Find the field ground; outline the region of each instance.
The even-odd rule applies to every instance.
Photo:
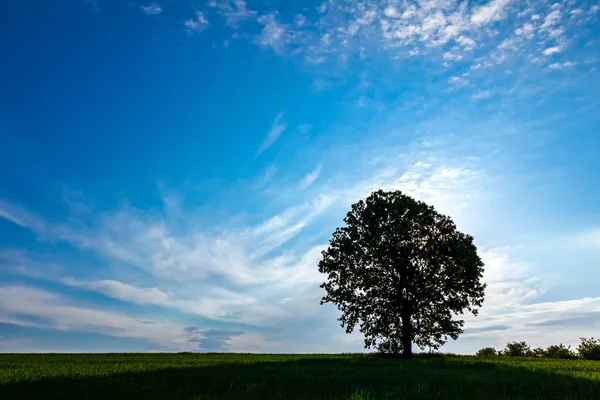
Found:
[[[485,359],[464,356],[418,357],[410,360],[381,358],[367,355],[256,355],[234,354],[51,354],[9,355],[0,355],[0,399],[236,399],[447,399],[482,400],[563,399],[600,400],[600,362],[501,358]]]

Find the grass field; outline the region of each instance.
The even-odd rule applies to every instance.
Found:
[[[405,359],[385,359],[367,355],[254,355],[232,354],[56,354],[0,355],[0,399],[261,399],[466,399],[511,399],[563,399],[600,400],[600,362],[576,360],[571,361],[534,359],[498,358],[488,359],[452,356]]]

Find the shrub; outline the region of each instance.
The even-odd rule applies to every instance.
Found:
[[[532,350],[531,351],[531,356],[536,357],[545,357],[545,350],[542,348],[536,348]]]
[[[562,343],[558,345],[550,345],[547,349],[543,351],[543,356],[548,358],[563,359],[574,359],[578,356],[571,350],[570,346],[566,347]]]
[[[481,357],[485,357],[494,356],[498,355],[498,351],[494,348],[490,347],[486,347],[477,351],[476,355]]]
[[[526,357],[534,355],[531,349],[529,345],[524,341],[518,342],[508,342],[504,350],[502,351],[502,355],[514,357]]]
[[[581,357],[588,360],[600,360],[600,339],[589,338],[589,339],[585,338],[581,338],[581,343],[577,349]]]

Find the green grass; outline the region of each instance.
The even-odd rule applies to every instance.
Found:
[[[27,355],[0,355],[0,399],[261,399],[463,399],[467,400],[518,399],[563,399],[600,400],[600,362],[577,360],[560,360],[460,357],[448,356],[433,358],[418,357],[410,360],[381,358],[367,355],[255,355],[233,354],[48,354]]]

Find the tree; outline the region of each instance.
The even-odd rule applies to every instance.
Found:
[[[385,192],[380,190],[353,205],[344,220],[346,226],[336,229],[319,265],[319,271],[328,275],[321,287],[327,291],[320,304],[334,303],[341,312],[340,324],[350,334],[358,325],[365,338],[365,348],[375,347],[382,352],[411,356],[413,343],[422,349],[426,348],[439,349],[449,338],[456,339],[463,331],[464,321],[454,317],[467,311],[476,315],[483,301],[485,285],[481,282],[484,267],[471,236],[459,232],[451,219],[436,212],[434,208],[403,194],[399,191]]]
[[[592,337],[593,338],[580,338],[581,342],[577,349],[580,356],[585,359],[590,360],[600,360],[600,339],[596,339]]]
[[[531,348],[530,355],[532,357],[546,357],[546,350],[540,347],[532,349]]]
[[[513,357],[532,357],[533,353],[529,345],[524,341],[516,342],[511,342],[507,343],[506,348],[502,351],[502,355]]]
[[[477,351],[476,356],[483,357],[496,356],[498,355],[498,351],[495,348],[491,347],[484,347]]]
[[[571,350],[571,346],[564,346],[562,343],[558,345],[551,345],[543,352],[543,356],[548,358],[563,359],[574,359],[578,356]]]

